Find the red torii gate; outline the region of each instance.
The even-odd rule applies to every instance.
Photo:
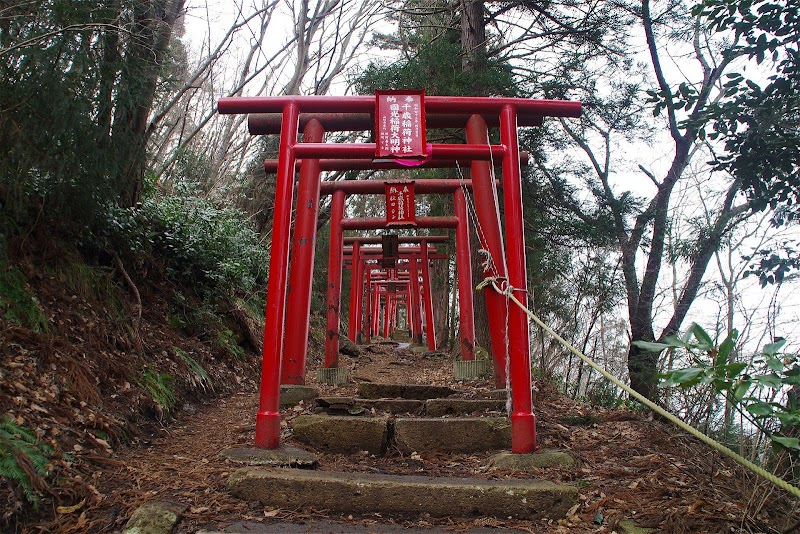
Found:
[[[411,184],[415,194],[453,194],[456,236],[456,261],[458,269],[458,293],[460,313],[460,343],[462,360],[469,361],[475,359],[474,318],[472,295],[472,277],[470,261],[468,216],[464,191],[472,189],[472,180],[454,179],[425,179],[416,181],[376,180],[356,180],[322,183],[321,194],[332,194],[338,191],[343,191],[347,194],[384,194],[386,186],[392,185]],[[358,281],[351,285],[351,318],[360,316],[361,289],[364,273],[360,266],[353,270],[353,279]],[[343,219],[341,225],[343,229],[374,229],[387,227],[381,218]],[[415,217],[414,228],[451,227],[453,219],[449,217]],[[428,326],[428,345],[431,350],[436,349],[435,332]],[[328,323],[327,340],[338,335],[338,324]],[[357,327],[351,319],[349,337],[355,342]],[[426,301],[426,319],[430,320],[432,316],[432,304]],[[341,223],[332,216],[331,221],[331,230],[334,235],[336,225]],[[353,253],[356,258],[359,254],[359,246],[354,244]],[[428,242],[424,236],[419,236],[419,241],[424,244]],[[422,259],[422,270],[427,270],[426,260]],[[338,348],[331,346],[330,350],[337,354]],[[328,361],[326,345],[326,367]],[[423,281],[427,277],[423,272]],[[352,302],[356,302],[355,311]],[[360,242],[354,239],[354,243]]]
[[[461,239],[457,239],[457,256],[461,256],[459,265],[465,266],[459,273],[459,288],[460,304],[464,306],[465,313],[461,317],[462,354],[467,352],[466,359],[474,359],[474,321],[472,309],[471,274],[469,263],[469,246],[465,204],[463,200],[463,192],[457,188],[454,196],[462,200],[456,200],[456,205],[463,208],[462,216],[416,217],[416,228],[456,228]],[[421,241],[419,262],[426,296],[424,300],[428,346],[431,351],[436,349],[435,330],[433,326],[433,311],[430,286],[429,261],[427,244],[423,236]],[[339,221],[331,215],[331,231],[333,236],[336,226],[350,230],[371,230],[387,228],[387,219],[381,217],[344,219]],[[334,304],[334,300],[329,300],[329,320],[326,341],[331,346],[326,345],[326,367],[333,367],[338,354],[338,316],[331,313]],[[355,270],[353,279],[359,281],[351,285],[351,299],[355,299],[358,307],[362,295],[357,288],[362,288],[363,272]],[[354,257],[359,254],[354,243]],[[335,301],[335,293],[328,293]],[[335,275],[329,267],[329,275]],[[331,238],[331,247],[335,246]],[[332,289],[332,281],[328,288]],[[341,286],[341,280],[336,281]],[[330,353],[331,360],[327,359]]]
[[[362,323],[363,316],[369,319],[373,316],[371,312],[374,303],[371,297],[372,287],[386,279],[391,271],[400,281],[400,273],[405,272],[409,274],[402,279],[402,283],[411,284],[410,271],[411,273],[410,261],[416,262],[421,250],[421,246],[399,246],[395,257],[398,261],[396,268],[388,268],[381,266],[384,258],[382,247],[370,247],[366,246],[358,248],[358,259],[363,265],[363,272],[366,278],[364,285],[368,294],[364,300],[366,304],[366,310],[361,310],[361,301],[359,300],[356,307],[356,302],[351,301],[350,309],[351,325],[355,322],[354,331],[362,333],[367,343],[375,329],[371,327],[371,320],[363,321],[363,328],[358,328]],[[408,289],[409,300],[408,309],[411,314],[412,306],[417,305],[412,309],[419,313],[419,291],[415,294]],[[361,243],[358,238],[350,238],[351,240],[355,239],[354,245],[344,247],[345,259],[349,253],[351,265],[354,259],[352,256],[353,252]],[[429,259],[448,259],[447,255],[436,255],[435,247],[429,245]],[[421,342],[421,329],[417,328],[412,324],[412,336],[417,342]],[[350,340],[356,341],[351,331]],[[356,282],[362,284],[364,278]],[[436,236],[443,237],[447,240],[449,236]],[[420,333],[419,338],[414,334]],[[419,280],[416,281],[418,288]]]
[[[291,96],[276,97],[236,97],[219,99],[219,113],[281,113],[281,123],[277,186],[265,322],[265,336],[259,409],[256,419],[256,448],[276,448],[280,447],[280,372],[283,350],[291,218],[295,164],[301,158],[301,179],[304,165],[319,176],[320,158],[347,159],[372,159],[377,152],[375,143],[340,145],[322,143],[322,125],[317,119],[311,118],[305,127],[304,143],[296,143],[301,112],[325,113],[332,109],[344,114],[368,114],[376,111],[377,98],[368,96]],[[488,160],[502,160],[504,194],[507,279],[511,291],[517,292],[520,301],[527,306],[527,289],[517,126],[527,120],[534,124],[546,116],[576,117],[580,115],[580,102],[474,97],[427,97],[423,105],[431,127],[436,116],[469,115],[467,145],[429,144],[426,154],[434,160],[472,160],[472,178],[483,172],[491,173]],[[532,411],[529,330],[527,317],[521,308],[509,307],[508,314],[509,359],[512,401],[512,452],[529,453],[537,448],[535,428],[536,419]],[[501,233],[497,202],[487,206],[497,196],[483,197],[476,195],[476,209],[481,206],[495,215],[479,222],[484,232]],[[477,114],[499,119],[501,145],[491,145],[478,138],[486,134],[486,120]],[[502,248],[502,243],[483,243],[496,265],[505,255],[495,256],[492,248]]]
[[[415,342],[422,343],[422,332],[420,315],[426,315],[426,328],[429,332],[428,341],[428,348],[433,351],[437,347],[433,328],[434,324],[429,275],[423,274],[422,292],[425,296],[424,305],[426,312],[422,314],[420,310],[421,304],[418,265],[422,258],[422,247],[415,247],[411,250],[400,248],[396,259],[408,261],[408,266],[404,267],[398,266],[393,269],[384,269],[396,272],[405,271],[409,272],[408,278],[404,280],[413,286],[409,290],[413,322],[412,330]],[[381,278],[372,278],[372,271],[383,269],[378,264],[366,264],[367,258],[382,260],[383,256],[380,249],[368,250],[359,249],[358,258],[352,257],[356,248],[355,243],[352,249],[345,248],[345,254],[351,253],[351,263],[360,262],[363,266],[367,280],[365,286],[369,290]],[[474,325],[470,315],[462,324],[462,357],[466,360],[475,359],[474,350],[469,350],[474,344]],[[361,320],[360,298],[356,297],[355,310],[351,299],[351,307],[350,311],[351,323]],[[373,310],[376,314],[377,299],[371,300],[368,296],[366,300],[368,307],[366,315],[374,320]],[[441,259],[449,259],[446,254],[437,254],[433,248],[429,246],[427,256],[428,260]],[[471,283],[470,278],[464,280],[462,289],[471,290],[467,282]],[[364,328],[365,339],[369,339],[371,333],[369,328]],[[363,277],[352,283],[351,288],[356,284],[360,285],[363,281]],[[354,338],[353,329],[348,336]],[[365,327],[370,323],[366,322]]]
[[[325,360],[325,368],[336,367],[338,363],[341,290],[341,271],[344,230],[366,230],[385,229],[389,227],[387,217],[343,219],[345,194],[384,194],[386,186],[412,183],[416,194],[453,194],[456,215],[451,217],[415,217],[413,228],[455,228],[457,232],[457,260],[459,264],[459,302],[465,312],[461,314],[461,342],[464,359],[474,359],[474,324],[472,303],[467,211],[463,190],[471,187],[471,180],[441,179],[426,179],[417,181],[369,180],[357,180],[330,182],[323,182],[319,189],[319,195],[333,195],[330,223],[331,224],[329,250]],[[307,321],[302,321],[300,317],[296,317],[298,328],[305,328],[305,332],[295,336],[291,354],[288,349],[283,358],[282,383],[303,383],[307,337]],[[356,342],[357,324],[362,311],[364,269],[360,262],[354,262],[350,296],[351,308],[348,337]],[[429,349],[434,350],[436,346],[435,333],[432,327],[432,304],[427,297],[425,302]],[[427,258],[422,257],[423,281],[429,280]],[[358,258],[359,241],[354,238],[353,255]],[[425,250],[425,238],[420,236],[421,248]],[[310,288],[303,288],[310,299]],[[296,228],[301,228],[299,215]],[[313,256],[305,261],[313,262]],[[317,204],[310,199],[308,204]],[[301,164],[301,182],[303,176]]]

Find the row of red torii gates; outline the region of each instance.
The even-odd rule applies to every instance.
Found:
[[[476,97],[426,97],[422,91],[376,91],[376,96],[315,96],[237,97],[219,99],[218,110],[224,114],[248,114],[251,134],[280,134],[279,159],[265,162],[266,172],[277,172],[274,218],[267,296],[259,410],[256,419],[255,447],[271,449],[280,447],[280,384],[304,383],[317,219],[321,195],[332,195],[327,302],[326,368],[337,367],[342,273],[347,249],[352,273],[349,337],[368,336],[377,331],[380,296],[384,295],[383,334],[389,334],[397,304],[404,299],[413,335],[421,342],[423,315],[427,321],[428,347],[435,347],[428,269],[430,260],[439,257],[433,244],[443,236],[417,236],[415,248],[401,247],[396,236],[383,236],[380,249],[370,246],[371,237],[349,238],[346,250],[344,230],[455,228],[456,232],[461,357],[466,360],[475,358],[466,190],[471,189],[483,262],[483,276],[498,279],[526,305],[527,292],[519,146],[516,127],[541,125],[543,117],[578,117],[582,108],[580,102]],[[524,311],[508,304],[505,294],[485,291],[496,380],[504,388],[507,378],[511,391],[512,452],[527,453],[536,450],[536,419],[532,409],[529,325]],[[401,169],[412,167],[457,168],[461,162],[470,162],[470,180],[362,181],[320,182],[321,172],[334,170]],[[386,194],[386,217],[344,219],[345,197],[354,194]],[[453,194],[454,216],[416,217],[413,211],[413,194]],[[465,128],[466,144],[427,144],[426,128]],[[374,143],[324,143],[325,131],[373,131]],[[493,162],[501,162],[505,227],[503,235],[496,184],[493,175]],[[500,145],[489,143],[488,126],[500,126]],[[365,290],[375,285],[385,287],[368,293],[365,310],[361,309]],[[369,258],[375,254],[387,271],[381,272]],[[294,234],[290,236],[292,208],[296,205]],[[294,204],[295,172],[299,168],[297,200]],[[298,130],[303,127],[302,142],[298,142]],[[398,277],[401,268],[408,276]]]

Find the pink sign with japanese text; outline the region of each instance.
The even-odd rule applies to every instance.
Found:
[[[397,158],[419,159],[427,157],[424,99],[424,89],[417,91],[406,90],[398,91],[386,91],[376,90],[375,136],[376,140],[376,157],[384,157],[391,156]]]
[[[386,213],[386,226],[412,226],[416,225],[414,196],[414,181],[404,183],[385,183]]]

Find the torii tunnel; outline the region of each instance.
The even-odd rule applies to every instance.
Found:
[[[494,277],[527,307],[527,290],[520,162],[517,127],[540,125],[544,117],[578,117],[581,110],[581,102],[506,98],[424,96],[420,91],[376,92],[376,96],[292,96],[223,98],[218,101],[218,112],[225,114],[259,114],[249,118],[251,134],[280,133],[273,229],[265,320],[264,345],[255,447],[271,449],[280,447],[280,389],[284,351],[293,343],[306,343],[306,338],[291,331],[298,325],[308,325],[316,227],[321,189],[320,174],[322,170],[399,169],[434,167],[462,168],[468,161],[481,250],[486,254],[482,275]],[[516,306],[508,306],[506,295],[491,290],[484,292],[490,320],[490,338],[496,368],[507,369],[512,403],[511,423],[512,453],[528,453],[537,449],[536,418],[532,410],[529,324],[525,312]],[[342,271],[343,230],[374,227],[385,228],[392,221],[382,218],[349,221],[340,215],[341,226],[333,237],[339,245],[334,255],[329,253],[329,271]],[[426,128],[464,127],[467,144],[426,143]],[[324,143],[325,131],[357,131],[372,130],[374,143]],[[459,215],[437,218],[417,217],[415,228],[459,228]],[[502,165],[504,228],[501,224],[498,197],[492,173],[494,162]],[[295,177],[299,160],[299,177],[294,238],[290,234]],[[332,213],[344,214],[344,190],[333,192]],[[500,144],[490,144],[487,125],[500,127]],[[303,141],[298,143],[298,129],[303,125]],[[406,114],[413,119],[406,130]],[[358,271],[361,262],[354,262],[353,269]],[[419,253],[427,254],[427,242]],[[287,303],[287,288],[292,290]]]
[[[426,245],[426,238],[422,236],[422,245],[417,247],[398,247],[397,251],[387,256],[382,248],[364,247],[357,241],[350,247],[344,246],[345,259],[349,256],[352,274],[350,308],[350,330],[347,337],[355,341],[359,332],[368,340],[372,333],[379,331],[373,325],[378,319],[380,298],[373,293],[366,298],[367,309],[362,311],[362,290],[372,291],[373,286],[391,279],[398,282],[407,283],[408,309],[412,318],[411,336],[418,343],[422,343],[423,333],[421,325],[424,316],[428,348],[434,351],[437,347],[434,325],[432,296],[429,266],[430,260],[448,260],[448,255],[437,253],[435,247]],[[462,341],[461,354],[464,360],[474,360],[474,326],[472,313],[462,319],[460,337]],[[461,304],[466,313],[472,311],[471,275],[459,273],[459,292],[464,294]],[[336,364],[337,351],[328,351],[326,345],[326,368]],[[384,308],[385,315],[393,313],[385,307],[392,307],[394,298],[384,292],[386,304]],[[409,275],[403,279],[393,278],[400,272],[405,272]],[[384,337],[388,337],[390,329],[384,328]]]

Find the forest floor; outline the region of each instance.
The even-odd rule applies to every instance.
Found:
[[[218,456],[223,449],[252,446],[257,401],[257,354],[230,342],[235,321],[209,328],[210,315],[170,286],[151,281],[140,283],[141,317],[114,271],[73,267],[63,261],[21,260],[18,267],[26,282],[21,286],[40,315],[40,328],[23,327],[0,316],[0,461],[15,461],[40,499],[38,509],[26,502],[19,484],[0,476],[0,532],[120,532],[133,511],[148,500],[174,501],[187,507],[179,532],[220,529],[235,523],[312,525],[322,520],[346,532],[359,526],[375,533],[397,528],[467,531],[478,527],[530,532],[612,532],[623,518],[666,532],[782,532],[798,523],[798,503],[682,432],[642,412],[594,407],[570,399],[545,380],[536,380],[536,409],[540,447],[567,450],[578,460],[574,467],[523,472],[487,467],[488,454],[404,454],[390,449],[385,456],[319,454],[321,470],[499,479],[538,478],[577,485],[580,500],[563,521],[517,521],[485,517],[459,518],[350,516],[317,509],[275,509],[233,498],[226,489],[228,477],[238,466]],[[472,397],[494,387],[490,381],[453,382],[451,356],[437,353],[418,355],[390,344],[363,346],[358,356],[342,357],[341,363],[350,368],[351,385],[319,387],[322,395],[355,395],[356,382],[409,383],[448,385],[459,391],[459,396]],[[31,459],[38,450],[46,464],[38,467],[7,446],[22,439],[26,428],[35,444],[26,447]],[[307,383],[314,384],[322,349],[319,331],[313,328]],[[313,404],[284,409],[284,441],[292,444],[291,419],[314,411]],[[174,395],[168,413],[155,399],[167,391]]]
[[[579,486],[579,501],[565,520],[518,521],[484,517],[472,518],[392,517],[343,515],[315,509],[276,509],[234,498],[226,490],[227,478],[238,466],[220,458],[219,452],[226,448],[251,446],[257,402],[256,390],[250,382],[234,394],[202,405],[194,415],[184,415],[140,446],[112,454],[97,475],[99,498],[85,514],[75,514],[84,528],[94,531],[120,529],[136,507],[151,499],[177,502],[188,507],[178,532],[196,532],[199,528],[220,529],[238,522],[312,524],[316,521],[334,521],[345,533],[357,523],[379,533],[390,524],[417,530],[434,528],[465,532],[474,527],[502,528],[524,532],[612,532],[620,520],[633,519],[639,526],[655,528],[663,532],[778,532],[794,522],[787,513],[791,504],[778,492],[682,432],[643,413],[593,408],[566,398],[546,383],[537,384],[538,433],[541,447],[567,449],[577,458],[577,466],[522,472],[486,467],[489,453],[468,455],[433,454],[408,456],[392,450],[384,456],[320,454],[320,470],[502,479],[540,478]],[[362,356],[344,359],[354,381],[450,385],[467,398],[494,387],[489,381],[452,382],[450,356],[432,354],[420,356],[388,345],[372,345],[362,351]],[[290,420],[302,413],[313,413],[313,405],[285,409],[284,439],[291,443]],[[322,395],[355,395],[355,383],[342,387],[322,386]],[[313,384],[314,367],[309,370],[308,383]]]

